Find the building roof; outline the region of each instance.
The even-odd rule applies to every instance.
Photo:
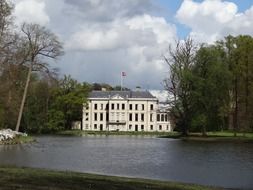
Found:
[[[131,98],[140,98],[149,99],[153,99],[157,98],[155,97],[148,91],[93,91],[89,94],[89,98],[104,98],[108,99],[118,95],[119,96],[126,99]]]

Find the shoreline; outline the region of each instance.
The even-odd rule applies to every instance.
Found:
[[[66,131],[61,131],[53,135],[62,136],[77,136],[96,135],[117,136],[151,136],[159,138],[177,139],[180,140],[190,142],[224,142],[249,143],[253,143],[253,133],[246,133],[246,135],[242,133],[238,133],[237,137],[233,137],[233,132],[208,132],[208,136],[203,136],[199,133],[190,133],[190,135],[186,137],[181,136],[180,133],[176,132],[117,132],[109,131],[111,132],[105,131],[89,131],[73,130],[70,130]]]
[[[36,139],[34,137],[30,136],[18,136],[13,139],[6,140],[2,141],[0,141],[0,146],[3,145],[3,146],[6,145],[13,145],[22,144],[36,142]]]
[[[164,189],[171,190],[223,190],[227,188],[206,186],[201,185],[166,181],[160,181],[156,180],[135,178],[121,177],[102,175],[83,173],[74,172],[70,171],[61,171],[42,169],[21,167],[7,166],[0,166],[0,179],[1,189],[16,189],[16,188],[25,190],[48,189],[54,190],[67,189],[74,189],[79,190],[83,189],[102,190],[108,189],[117,190],[123,190],[127,189],[134,190],[143,190],[145,189],[160,190]]]
[[[244,134],[242,133],[238,133],[237,137],[233,137],[233,132],[208,132],[207,136],[203,136],[199,133],[190,133],[190,135],[185,137],[179,135],[181,134],[177,132],[128,132],[118,131],[120,132],[113,131],[107,132],[109,131],[93,131],[71,130],[67,130],[65,131],[60,131],[55,133],[47,134],[37,134],[26,136],[18,136],[15,138],[10,140],[4,141],[0,141],[0,146],[3,145],[12,145],[30,143],[36,142],[36,137],[49,135],[50,136],[62,136],[83,137],[91,135],[92,136],[137,136],[162,138],[173,139],[181,140],[187,142],[208,142],[213,143],[217,142],[222,143],[253,143],[253,133],[248,133]]]

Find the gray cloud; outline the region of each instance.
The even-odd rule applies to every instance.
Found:
[[[83,19],[86,19],[89,23],[90,21],[101,22],[108,22],[114,20],[116,19],[114,18],[130,17],[143,14],[147,14],[152,12],[158,9],[152,0],[98,0],[65,0],[66,4],[70,5],[71,9],[66,9],[66,12],[71,15],[75,14],[79,16]],[[73,10],[75,11],[73,14]]]
[[[27,16],[25,9],[29,9],[29,4],[33,4],[33,10],[40,10],[40,17],[36,20],[40,21],[48,17],[48,21],[43,23],[49,28],[58,35],[65,45],[66,52],[57,65],[59,67],[62,74],[69,74],[80,81],[95,82],[105,82],[114,85],[120,85],[120,75],[122,71],[126,71],[125,84],[128,87],[133,88],[140,85],[144,88],[149,88],[162,89],[161,83],[165,75],[166,65],[161,58],[162,53],[168,48],[170,42],[174,41],[176,37],[176,29],[175,25],[167,22],[163,17],[153,16],[152,12],[157,9],[152,0],[68,0],[19,0],[14,3],[25,11],[19,11],[20,18],[27,18],[31,17],[32,10]],[[39,7],[35,4],[44,5]]]

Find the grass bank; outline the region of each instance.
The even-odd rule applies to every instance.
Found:
[[[121,135],[138,136],[163,136],[174,137],[174,138],[178,137],[179,134],[176,132],[146,132],[142,131],[138,132],[134,132],[112,131],[91,131],[73,130],[65,130],[67,131],[62,131],[55,133],[58,135],[78,136],[93,135]]]
[[[18,136],[13,139],[4,141],[0,141],[0,145],[11,145],[20,144],[34,142],[35,140],[33,137],[29,136]]]
[[[201,135],[203,134],[199,133],[190,133],[188,137],[184,137],[180,136],[180,133],[176,132],[133,132],[113,131],[92,131],[72,130],[65,130],[67,131],[62,131],[55,133],[58,135],[76,136],[95,135],[109,135],[107,136],[114,135],[118,135],[139,136],[153,136],[162,138],[166,138],[179,139],[186,141],[194,141],[215,142],[252,142],[253,144],[253,133],[237,133],[237,137],[234,137],[234,133],[229,131],[215,132],[208,132],[206,137]]]
[[[200,133],[190,133],[189,136],[185,137],[176,136],[178,137],[175,137],[186,141],[194,141],[213,142],[244,142],[253,143],[253,133],[237,133],[237,136],[234,136],[234,133],[230,131],[223,131],[221,132],[209,132],[208,131],[207,136],[202,136],[202,134]],[[166,136],[166,138],[173,138],[173,136]]]
[[[1,183],[0,189],[7,190],[13,189],[26,190],[65,190],[69,189],[74,190],[134,190],[145,190],[149,189],[156,190],[212,190],[224,189],[222,188],[208,187],[204,186],[189,184],[169,182],[164,182],[153,180],[140,179],[117,177],[108,176],[89,174],[80,173],[72,172],[65,172],[53,171],[42,169],[23,168],[11,167],[0,166],[0,185]]]

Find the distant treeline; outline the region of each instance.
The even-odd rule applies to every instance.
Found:
[[[171,47],[169,52],[164,58],[168,64],[170,73],[168,77],[164,82],[165,86],[171,97],[169,101],[172,108],[171,112],[178,130],[182,131],[185,136],[191,131],[202,131],[203,135],[206,135],[206,131],[222,130],[227,129],[234,130],[235,136],[238,131],[244,132],[253,130],[253,37],[246,35],[241,35],[236,37],[228,36],[223,40],[219,41],[212,45],[202,44],[203,45],[195,44],[192,39],[188,39],[178,42],[175,47]]]

